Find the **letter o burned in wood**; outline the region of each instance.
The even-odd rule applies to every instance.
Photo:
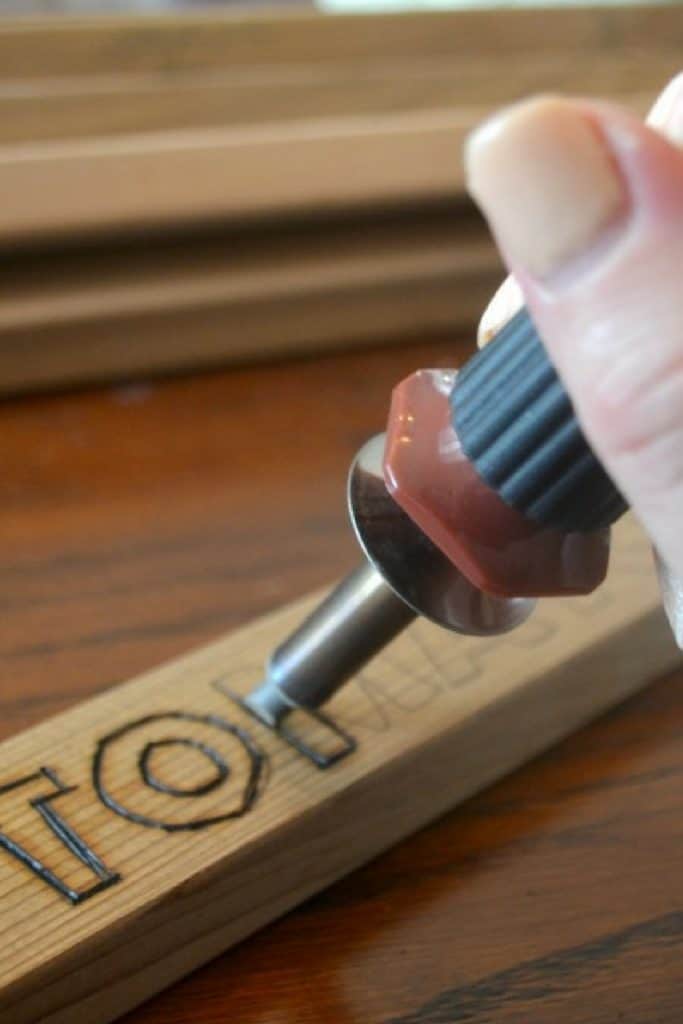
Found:
[[[194,831],[241,816],[252,807],[262,787],[265,757],[245,730],[214,715],[200,715],[182,711],[174,711],[149,715],[121,726],[98,741],[92,764],[93,786],[99,798],[107,808],[132,823],[169,832]],[[151,759],[154,753],[165,748],[174,749],[183,782],[163,781],[156,771],[152,772]],[[183,769],[191,774],[187,760],[199,754],[214,772],[208,780],[195,782],[183,776]],[[191,725],[190,735],[168,735],[168,723]],[[225,757],[217,745],[230,747],[241,763],[239,772],[232,769],[230,753]],[[127,781],[114,784],[107,781],[108,774]],[[135,771],[120,771],[132,759]],[[143,786],[130,787],[132,777]],[[117,771],[107,771],[116,763]]]

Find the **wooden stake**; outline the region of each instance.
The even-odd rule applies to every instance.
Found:
[[[358,750],[324,772],[240,710],[228,694],[252,688],[273,645],[298,623],[311,601],[290,606],[210,646],[116,688],[0,745],[0,1011],[11,1023],[100,1024],[113,1019],[548,746],[679,660],[659,608],[648,547],[632,522],[619,526],[610,579],[593,597],[545,601],[519,632],[495,640],[462,639],[419,621],[330,702],[329,714],[358,740]],[[303,715],[297,725],[310,743],[323,740],[317,726]]]

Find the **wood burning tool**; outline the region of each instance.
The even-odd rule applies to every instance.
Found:
[[[387,432],[366,443],[353,462],[348,481],[348,513],[366,561],[334,589],[291,636],[273,651],[263,681],[240,702],[267,727],[283,731],[287,717],[298,708],[314,713],[363,665],[420,615],[456,633],[479,636],[499,635],[522,625],[533,612],[537,597],[589,593],[603,581],[608,565],[610,526],[626,509],[625,502],[584,438],[570,402],[525,308],[459,371],[421,370],[404,381],[394,390]],[[335,726],[344,743],[333,757],[315,758],[324,767],[348,753],[354,742]]]

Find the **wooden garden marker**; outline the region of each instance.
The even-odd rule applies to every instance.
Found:
[[[0,1020],[13,1024],[101,1024],[118,1016],[558,740],[677,662],[679,658],[660,610],[648,546],[632,521],[617,528],[613,560],[607,583],[590,598],[545,600],[528,623],[508,637],[486,640],[458,637],[420,620],[343,689],[325,710],[359,742],[356,752],[324,772],[241,710],[229,692],[245,693],[257,682],[269,650],[299,622],[311,600],[287,607],[211,645],[120,686],[0,745]],[[303,716],[297,726],[309,742],[318,743],[314,724]]]

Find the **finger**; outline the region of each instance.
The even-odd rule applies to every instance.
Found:
[[[676,145],[683,146],[683,74],[679,74],[666,87],[656,101],[647,118],[647,123]],[[518,310],[524,302],[522,292],[513,275],[509,275],[492,298],[480,321],[477,340],[480,347],[489,342]],[[683,647],[683,576],[677,576],[655,549],[655,557],[658,577],[662,594],[663,603],[679,646]]]
[[[683,576],[676,575],[670,567],[666,564],[657,550],[655,548],[655,558],[658,577],[664,605],[673,633],[679,647],[683,648]]]
[[[521,103],[489,122],[469,142],[466,162],[471,191],[486,212],[510,269],[517,275],[534,320],[572,397],[586,435],[644,523],[671,572],[683,576],[683,301],[680,282],[683,263],[683,153],[628,114],[606,106],[548,98]]]
[[[683,146],[683,74],[679,74],[668,84],[655,103],[647,119],[648,123],[677,146]],[[655,563],[664,607],[671,625],[674,636],[679,646],[683,649],[683,575],[677,576],[664,561],[661,555],[655,548]]]
[[[478,325],[477,343],[480,348],[486,345],[519,310],[524,302],[522,292],[513,275],[508,275],[496,292],[484,312]],[[683,72],[668,84],[656,100],[647,118],[647,123],[677,145],[683,146]]]
[[[647,118],[647,124],[677,145],[683,145],[683,73],[680,73],[670,81],[655,102]]]
[[[479,347],[484,347],[519,310],[525,302],[520,287],[513,275],[508,275],[495,293],[483,314],[478,326],[477,343]]]

